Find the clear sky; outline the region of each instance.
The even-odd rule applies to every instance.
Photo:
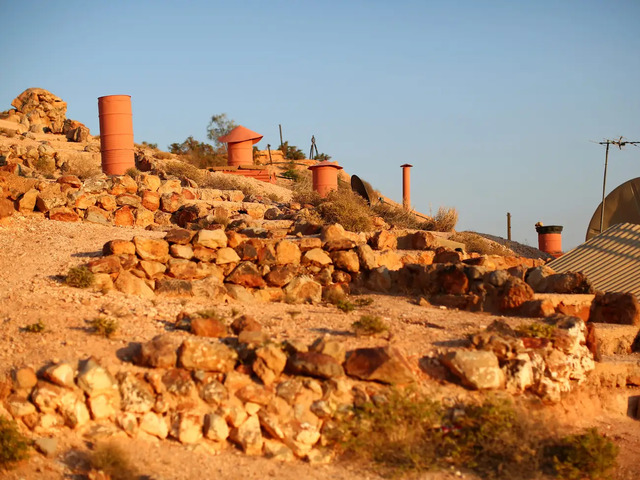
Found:
[[[30,86],[48,89],[68,103],[68,117],[82,122],[98,135],[97,96],[126,93],[132,96],[135,140],[157,143],[162,149],[191,135],[204,142],[210,116],[224,112],[239,124],[265,135],[258,147],[279,145],[278,124],[282,124],[285,139],[307,152],[314,134],[319,149],[396,201],[402,201],[401,164],[412,163],[412,206],[425,214],[447,205],[459,210],[458,230],[472,230],[506,237],[506,213],[511,211],[513,240],[537,246],[536,223],[564,225],[563,246],[568,249],[582,242],[590,219],[600,202],[605,148],[594,142],[621,136],[640,141],[640,4],[639,0],[433,1],[378,0],[306,1],[30,1],[0,0],[1,43],[0,110],[8,109],[13,98]],[[640,176],[640,147],[610,152],[607,192],[626,180]]]

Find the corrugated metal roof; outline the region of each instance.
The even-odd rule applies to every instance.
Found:
[[[607,292],[630,292],[640,299],[640,225],[629,223],[621,223],[612,226],[599,235],[594,237],[548,264],[555,272],[562,273],[571,271],[584,273],[596,290]]]

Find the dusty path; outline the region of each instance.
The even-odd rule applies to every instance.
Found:
[[[0,375],[9,373],[14,367],[29,366],[37,368],[50,361],[75,360],[93,355],[104,365],[116,371],[124,362],[122,354],[132,342],[143,342],[166,330],[180,312],[216,308],[226,319],[237,313],[251,313],[275,339],[298,338],[308,342],[322,334],[337,335],[344,339],[348,347],[386,344],[388,340],[355,338],[349,325],[365,313],[380,315],[391,327],[391,342],[405,353],[430,394],[436,397],[452,396],[463,397],[475,394],[453,384],[435,380],[419,369],[425,359],[449,347],[459,345],[461,338],[486,326],[496,317],[486,314],[474,314],[416,305],[411,298],[371,295],[372,304],[345,315],[331,305],[245,304],[213,305],[202,299],[157,298],[150,300],[126,296],[114,290],[106,294],[71,288],[60,282],[69,267],[78,265],[99,254],[104,243],[112,239],[130,239],[135,235],[159,237],[161,233],[132,228],[107,227],[93,224],[77,224],[49,221],[36,215],[29,217],[14,216],[0,224]],[[118,440],[132,453],[143,473],[156,480],[200,478],[204,473],[227,479],[275,478],[286,479],[375,479],[379,477],[357,466],[342,463],[314,466],[301,462],[283,464],[261,458],[247,457],[232,448],[213,455],[202,447],[187,447],[171,441],[133,440],[125,437]],[[640,479],[640,467],[636,460],[640,445],[640,424],[625,415],[623,404],[625,391],[598,391],[585,389],[552,409],[557,421],[577,427],[596,426],[617,442],[622,450],[616,480]],[[0,479],[39,478],[44,479],[73,478],[69,466],[80,461],[87,446],[82,438],[66,429],[60,436],[59,455],[52,460],[36,455],[17,470],[0,473]],[[119,335],[111,340],[90,334],[86,321],[106,314],[119,320]],[[452,473],[428,473],[417,478],[437,480],[461,478]],[[47,330],[40,334],[24,332],[23,327],[42,320]],[[508,318],[515,325],[526,320]]]

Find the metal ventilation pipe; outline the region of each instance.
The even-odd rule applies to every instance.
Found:
[[[336,163],[338,162],[323,161],[315,165],[311,166],[307,168],[312,171],[312,185],[313,191],[319,193],[321,197],[326,197],[330,192],[338,189],[338,172],[344,168]]]
[[[135,168],[135,161],[132,116],[131,97],[127,95],[111,95],[98,98],[102,167],[102,171],[108,175],[123,175],[129,168]]]
[[[549,254],[555,258],[562,256],[562,237],[561,233],[563,229],[563,226],[554,225],[544,226],[538,223],[535,227],[538,234],[538,238],[539,250]]]
[[[404,164],[400,166],[403,168],[403,207],[406,211],[411,209],[410,193],[410,168],[413,166],[409,164]]]

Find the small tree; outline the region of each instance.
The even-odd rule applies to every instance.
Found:
[[[290,146],[286,140],[284,143],[280,145],[279,149],[283,152],[284,159],[295,160],[299,160],[307,158],[305,154],[302,150],[295,146]]]
[[[174,154],[184,156],[186,161],[199,168],[205,168],[213,166],[222,165],[226,164],[226,160],[224,150],[220,148],[216,149],[212,145],[195,140],[191,135],[183,143],[174,143],[169,146],[169,151]]]
[[[324,153],[320,153],[316,155],[315,155],[313,159],[319,161],[329,161],[332,157]]]
[[[237,126],[235,122],[227,117],[226,112],[221,114],[213,115],[207,129],[207,137],[214,142],[214,145],[219,148],[225,145],[219,141],[219,138],[227,134]]]

